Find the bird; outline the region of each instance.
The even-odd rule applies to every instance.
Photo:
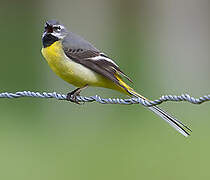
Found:
[[[124,94],[132,97],[141,98],[144,100],[149,100],[138,93],[126,83],[123,79],[124,78],[131,82],[133,81],[126,75],[115,62],[104,53],[99,50],[95,47],[89,42],[80,36],[72,32],[68,31],[66,27],[57,20],[49,20],[45,22],[44,31],[42,35],[42,54],[46,60],[51,69],[61,78],[65,81],[77,87],[76,89],[68,93],[66,97],[67,100],[78,104],[77,97],[81,91],[89,87],[89,86],[96,87],[100,87],[107,88],[118,91]],[[189,128],[180,121],[173,117],[165,111],[161,109],[157,106],[150,106],[149,109],[159,116],[168,123],[179,132],[186,137],[190,135],[191,129]]]

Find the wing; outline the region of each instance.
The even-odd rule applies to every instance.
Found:
[[[81,47],[83,46],[80,46],[80,48],[66,47],[66,45],[62,47],[64,51],[66,56],[70,58],[72,60],[78,63],[83,65],[88,68],[104,76],[112,81],[117,84],[121,86],[123,86],[118,82],[120,81],[116,78],[116,74],[119,75],[121,75],[125,77],[130,81],[132,82],[132,81],[126,74],[121,71],[118,65],[104,54],[99,52],[96,48],[92,48],[86,49]]]

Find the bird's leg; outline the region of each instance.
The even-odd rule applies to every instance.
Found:
[[[79,103],[76,97],[79,96],[80,92],[88,87],[87,83],[84,87],[78,88],[68,93],[66,97],[67,101],[69,101],[79,104]]]

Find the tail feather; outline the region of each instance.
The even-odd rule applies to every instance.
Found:
[[[190,135],[191,134],[187,131],[192,131],[189,128],[175,118],[170,115],[158,107],[156,106],[152,106],[154,107],[147,107],[156,114],[160,116],[161,118],[170,124],[170,126],[171,126],[186,137]]]
[[[188,127],[181,122],[179,121],[175,118],[170,115],[163,110],[156,106],[151,106],[153,107],[148,107],[149,109],[159,116],[168,123],[176,130],[186,137],[190,135],[190,132],[193,132]],[[145,100],[149,100],[139,94],[132,89],[130,88],[126,90],[130,93],[129,94],[135,97],[139,97]]]

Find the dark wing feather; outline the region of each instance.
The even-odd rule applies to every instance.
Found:
[[[88,58],[94,57],[99,55],[100,53],[96,51],[87,50],[79,49],[67,48],[63,48],[63,49],[65,53],[70,59],[72,57],[78,60],[75,61],[77,61]]]
[[[118,74],[123,76],[124,77],[132,83],[133,83],[132,79],[125,74],[116,64],[114,64],[111,62],[101,59],[100,61],[99,59],[99,63],[106,65],[105,66],[109,65],[108,66],[112,67],[116,70]],[[110,59],[108,56],[103,53],[100,53],[100,56]]]
[[[131,81],[131,79],[126,76],[119,68],[115,63],[112,63],[112,61],[108,61],[104,58],[108,58],[109,57],[104,57],[100,52],[96,51],[79,49],[72,49],[64,48],[64,51],[67,57],[76,62],[83,65],[88,68],[104,76],[117,84],[121,86],[118,79],[116,78],[115,74],[123,75],[125,77],[129,80]],[[96,60],[95,61],[94,57],[102,57]]]

